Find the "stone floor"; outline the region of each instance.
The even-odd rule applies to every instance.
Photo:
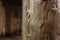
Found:
[[[22,34],[17,34],[13,33],[15,34],[8,34],[2,35],[0,36],[0,40],[22,40],[21,35]]]
[[[22,36],[13,36],[9,37],[0,37],[0,40],[22,40],[21,37]]]

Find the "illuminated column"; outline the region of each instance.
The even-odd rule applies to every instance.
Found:
[[[22,17],[23,15],[22,22],[22,40],[27,40],[27,38],[26,27],[27,21],[26,23],[26,18],[27,8],[26,10],[27,4],[27,0],[23,0],[23,10],[22,14],[23,12]]]
[[[23,21],[22,27],[23,33],[22,31],[23,36],[22,34],[23,39],[21,40],[37,40],[39,39],[35,39],[37,35],[38,34],[40,34],[38,33],[40,30],[40,28],[39,28],[42,23],[42,20],[39,19],[42,19],[42,14],[43,13],[39,14],[41,12],[39,6],[40,8],[39,4],[40,5],[41,0],[23,0],[23,18],[22,23]],[[39,31],[38,32],[38,30],[39,30]],[[40,35],[38,35],[38,36],[39,36]]]

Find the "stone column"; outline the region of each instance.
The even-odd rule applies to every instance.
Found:
[[[0,33],[2,36],[2,32],[4,36],[5,34],[5,11],[3,6],[1,0],[0,1]]]

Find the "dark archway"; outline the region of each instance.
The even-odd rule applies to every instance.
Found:
[[[22,30],[21,31],[22,27],[22,0],[2,0],[3,3],[2,3],[5,9],[5,11],[6,15],[5,13],[6,17],[5,15],[6,21],[6,25],[5,30],[6,28],[5,32],[6,36],[8,34],[17,34],[17,32],[20,34]]]

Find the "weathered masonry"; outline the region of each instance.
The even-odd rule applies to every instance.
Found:
[[[60,1],[58,0],[23,0],[23,16],[22,23],[23,21],[22,27],[22,32],[23,30],[22,35],[23,40],[60,40]]]

